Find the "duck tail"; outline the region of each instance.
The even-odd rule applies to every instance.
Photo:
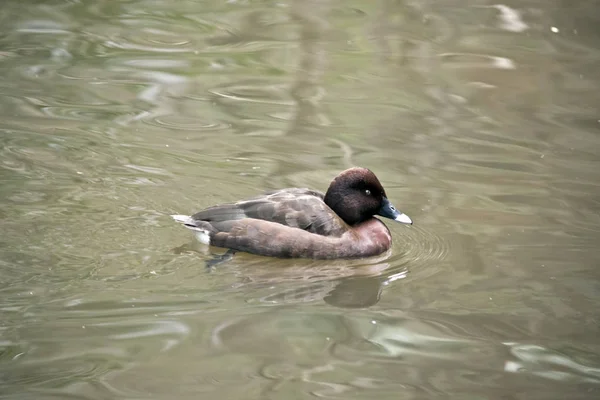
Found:
[[[191,216],[185,215],[171,215],[172,218],[176,221],[182,224],[189,226],[195,226],[195,223]]]

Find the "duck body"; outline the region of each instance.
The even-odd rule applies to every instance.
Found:
[[[191,216],[173,215],[174,219],[195,232],[198,240],[202,243],[260,255],[287,258],[303,258],[326,259],[369,257],[383,253],[391,247],[392,239],[387,227],[372,215],[380,215],[400,222],[413,224],[409,217],[395,209],[388,200],[378,179],[370,170],[362,168],[351,168],[341,173],[332,181],[326,194],[309,189],[293,188],[283,189],[247,200],[213,206]]]

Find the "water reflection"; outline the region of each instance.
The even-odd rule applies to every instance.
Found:
[[[250,303],[283,304],[306,303],[317,301],[323,301],[335,306],[345,308],[365,308],[374,305],[379,301],[383,288],[395,281],[405,278],[408,271],[405,266],[390,258],[390,253],[364,260],[347,260],[321,261],[290,259],[285,260],[264,258],[242,253],[236,253],[225,258],[220,254],[213,254],[210,248],[194,241],[172,249],[177,254],[191,254],[202,255],[206,261],[206,273],[216,273],[220,270],[235,270],[239,280],[234,286],[254,295],[246,301]],[[217,257],[217,262],[213,263],[212,257]],[[399,266],[390,269],[391,264]]]

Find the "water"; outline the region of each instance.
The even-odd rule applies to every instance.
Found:
[[[480,0],[342,2],[338,1],[15,1],[3,0],[0,16],[0,399],[10,399],[333,398],[596,399],[600,391],[600,290],[598,245],[600,238],[600,4],[596,1],[519,1],[504,5]],[[332,177],[351,164],[369,167],[379,176],[393,202],[416,221],[413,228],[387,222],[395,239],[391,254],[376,259],[332,262],[269,259],[243,254],[209,272],[203,262],[223,250],[193,245],[191,235],[167,217],[285,186],[307,186],[324,191]]]

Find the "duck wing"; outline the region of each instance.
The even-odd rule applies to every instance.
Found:
[[[276,223],[293,228],[298,228],[308,232],[326,236],[341,236],[348,228],[345,222],[326,205],[323,200],[323,193],[308,189],[291,188],[280,190],[247,200],[214,206],[199,212],[191,216],[192,220],[196,221],[198,225],[205,225],[201,222],[208,222],[217,231],[228,231],[234,222],[248,218],[262,220]]]

